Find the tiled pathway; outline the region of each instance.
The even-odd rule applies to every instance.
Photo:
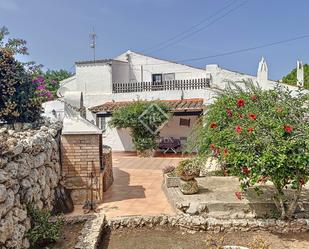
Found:
[[[182,158],[141,158],[114,154],[113,158],[114,176],[115,180],[113,185],[108,191],[104,193],[104,203],[99,206],[103,209],[108,217],[132,215],[142,215],[171,214],[173,211],[166,198],[161,188],[162,182],[162,173],[161,169],[166,165],[176,165]]]

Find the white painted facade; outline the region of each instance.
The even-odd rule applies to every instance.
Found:
[[[208,65],[204,68],[199,68],[155,58],[138,53],[130,51],[128,51],[112,59],[104,60],[81,62],[76,62],[76,75],[63,81],[58,92],[59,96],[64,96],[72,92],[83,92],[83,105],[88,108],[108,102],[113,101],[148,100],[170,100],[196,98],[203,98],[206,105],[212,103],[215,93],[212,88],[224,88],[228,81],[236,81],[251,80],[259,83],[262,88],[266,89],[273,88],[277,82],[268,80],[268,67],[263,57],[258,67],[257,77],[228,70],[221,68],[217,65]],[[205,78],[211,78],[210,88],[185,90],[147,91],[141,92],[113,93],[113,83],[152,82],[154,74],[160,74],[168,80],[174,79],[181,80]],[[131,138],[128,131],[123,129],[112,129],[108,127],[103,135],[103,143],[111,146],[114,151],[127,151],[134,150]],[[170,136],[175,138],[188,137],[192,127],[179,127],[179,116],[175,116],[169,121],[168,125],[161,130],[161,136],[164,137]],[[87,114],[87,119],[94,123],[96,119],[95,115],[88,111]],[[197,116],[189,116],[192,120],[191,125],[196,120]],[[110,118],[106,118],[106,123]]]

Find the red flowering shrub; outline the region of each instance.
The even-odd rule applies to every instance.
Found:
[[[288,90],[278,86],[272,90],[264,91],[250,83],[246,83],[246,89],[241,89],[235,85],[220,93],[215,103],[208,107],[204,119],[204,125],[200,125],[198,136],[195,137],[195,147],[199,148],[200,157],[216,156],[221,163],[227,168],[227,173],[238,176],[243,190],[254,185],[259,184],[267,180],[272,182],[276,190],[274,197],[275,203],[281,213],[281,218],[291,218],[294,212],[303,186],[309,179],[309,145],[308,104],[309,96],[300,92],[297,96],[291,94]],[[295,189],[295,195],[293,199],[288,199],[283,189]],[[217,125],[216,129],[208,129],[214,121]]]

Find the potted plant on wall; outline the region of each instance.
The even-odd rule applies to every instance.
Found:
[[[184,194],[194,194],[198,192],[199,188],[198,189],[198,184],[195,178],[199,176],[200,171],[200,167],[199,160],[197,159],[187,159],[180,161],[178,165],[175,170],[176,174],[180,177],[179,187],[180,191]]]
[[[174,187],[178,187],[179,185],[179,183],[180,177],[176,175],[175,168],[173,165],[169,165],[165,167],[164,167],[162,171],[163,171],[164,180],[164,184],[165,184],[167,188]]]

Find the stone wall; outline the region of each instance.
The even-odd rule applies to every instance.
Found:
[[[94,191],[94,197],[97,202],[101,202],[103,198],[103,172],[101,169],[101,153],[100,149],[102,136],[97,134],[75,134],[69,135],[62,135],[61,142],[62,168],[65,180],[64,183],[67,188],[71,191],[71,195],[74,204],[84,204],[86,200],[90,199],[91,180],[90,178],[91,172],[94,176],[92,187]]]
[[[109,187],[113,184],[114,180],[113,176],[112,157],[112,149],[108,146],[103,146],[103,155],[102,153],[103,159],[104,170],[103,177],[103,188],[104,192],[108,190]]]
[[[60,179],[61,173],[59,146],[60,131],[62,127],[62,122],[51,122],[47,120],[42,120],[35,128],[33,124],[21,124],[15,125],[15,130],[11,127],[7,125],[0,126],[0,229],[0,248],[28,248],[29,244],[28,239],[24,237],[30,226],[30,220],[27,216],[27,212],[26,208],[28,204],[32,204],[39,208],[44,208],[51,209],[54,197],[54,189],[58,184]]]
[[[175,216],[162,215],[154,216],[138,216],[118,217],[108,220],[107,225],[109,229],[114,230],[125,228],[132,228],[150,227],[150,228],[158,226],[173,227],[180,228],[189,231],[207,231],[215,233],[223,232],[246,231],[267,231],[285,234],[286,233],[306,232],[309,231],[309,219],[295,219],[290,221],[286,221],[273,219],[221,219],[199,216],[192,216],[180,214]]]

